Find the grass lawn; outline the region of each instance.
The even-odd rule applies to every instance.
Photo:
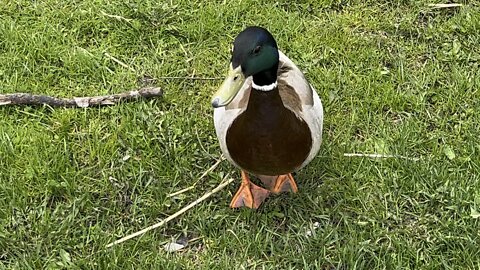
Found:
[[[221,155],[214,131],[210,98],[220,81],[158,79],[154,84],[165,90],[164,98],[103,108],[61,109],[0,106],[0,269],[357,269],[479,269],[480,265],[480,72],[480,7],[473,1],[464,1],[464,7],[436,9],[428,6],[431,1],[373,1],[307,0],[296,3],[289,1],[156,1],[146,0],[118,1],[0,0],[0,93],[26,92],[68,97],[117,93],[141,87],[146,76],[221,77],[226,74],[231,43],[236,34],[249,25],[265,26],[274,34],[281,49],[302,68],[322,99],[325,107],[324,140],[320,153],[312,163],[297,174],[299,193],[271,197],[259,211],[228,209],[228,203],[239,185],[238,181],[163,227],[112,248],[104,248],[107,243],[160,221],[215,187],[228,172],[239,180],[240,172],[225,162],[197,184],[196,188],[173,198],[166,195],[192,185]],[[189,245],[179,252],[167,253],[162,246],[173,239],[191,239]],[[379,153],[420,159],[347,157],[343,153]],[[105,52],[131,67],[126,68],[107,57]]]

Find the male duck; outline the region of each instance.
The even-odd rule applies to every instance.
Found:
[[[241,169],[242,184],[229,205],[233,208],[245,206],[256,209],[271,192],[276,194],[283,191],[297,192],[297,186],[291,173],[302,168],[312,160],[319,150],[322,136],[323,110],[320,98],[299,69],[289,58],[279,51],[275,39],[266,29],[259,27],[248,27],[237,36],[234,40],[229,73],[219,90],[213,95],[212,104],[214,111],[214,122],[217,136],[223,153],[230,162]],[[250,181],[248,173],[256,175],[269,190],[259,187]]]

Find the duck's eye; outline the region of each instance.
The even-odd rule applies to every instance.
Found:
[[[233,81],[236,81],[238,79],[239,75],[236,75],[233,79]]]
[[[256,54],[260,51],[261,47],[262,46],[256,46],[253,50],[252,52],[255,54]]]

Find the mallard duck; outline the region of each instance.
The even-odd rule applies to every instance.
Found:
[[[230,67],[227,77],[212,98],[212,104],[214,108],[214,124],[221,149],[224,155],[230,162],[241,170],[241,186],[230,203],[230,207],[235,208],[243,206],[256,209],[271,193],[277,194],[286,191],[297,192],[298,188],[292,174],[306,165],[312,160],[319,150],[322,139],[323,109],[319,96],[296,65],[278,49],[276,41],[270,32],[261,27],[247,27],[234,39]],[[250,180],[249,175],[256,175],[265,187],[258,186]]]

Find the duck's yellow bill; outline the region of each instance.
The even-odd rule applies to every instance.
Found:
[[[224,81],[220,87],[214,95],[212,99],[212,107],[216,108],[228,105],[235,97],[242,87],[246,79],[241,69],[241,65],[236,68],[234,70],[230,64],[230,68],[227,76]]]

